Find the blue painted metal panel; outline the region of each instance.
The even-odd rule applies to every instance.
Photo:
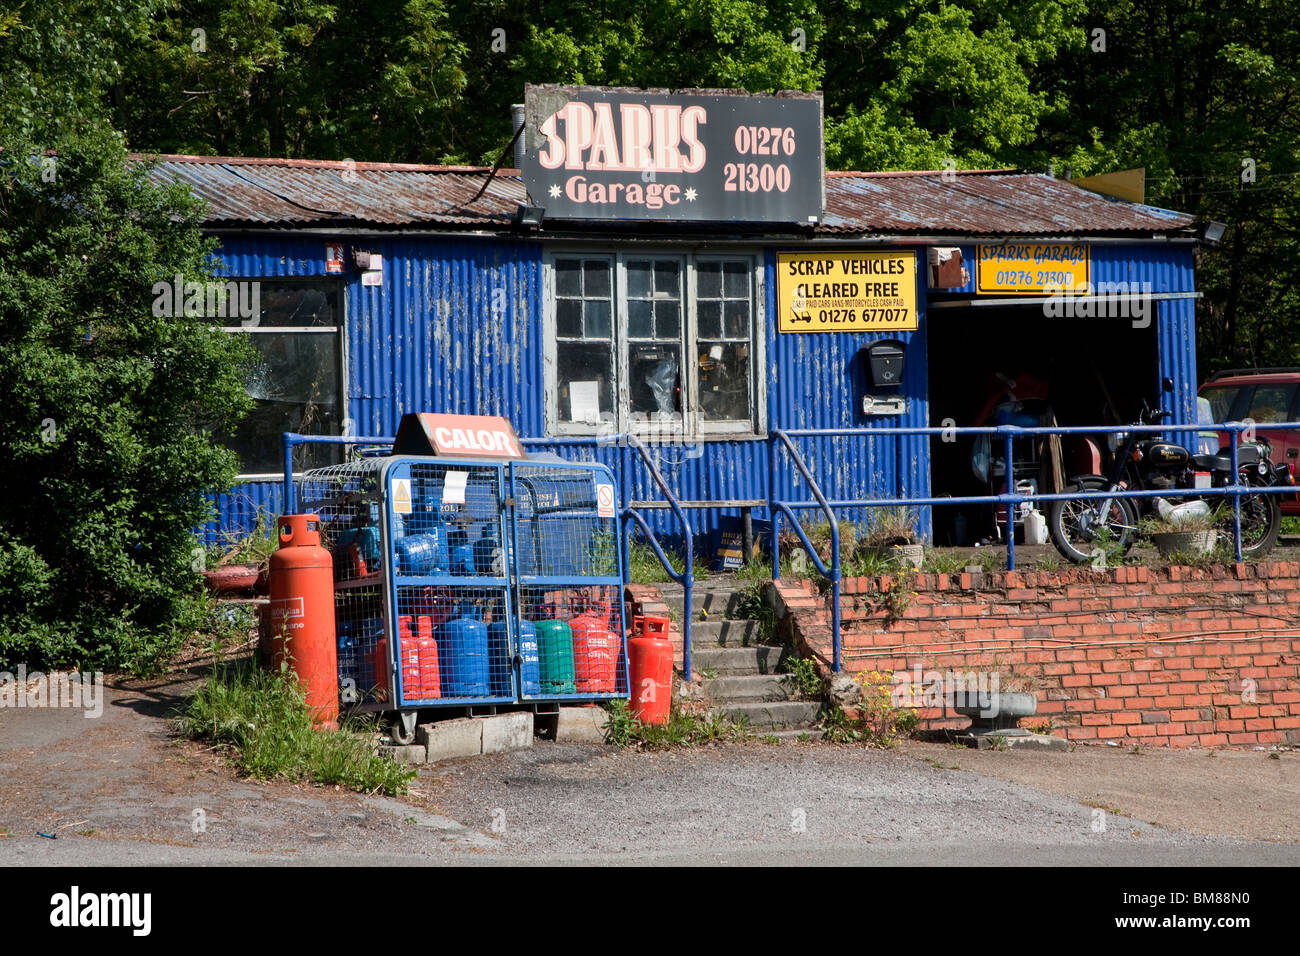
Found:
[[[540,241],[429,236],[365,238],[358,246],[384,256],[384,281],[380,287],[363,287],[355,269],[345,273],[348,412],[358,434],[394,434],[402,413],[413,410],[504,415],[523,437],[545,434]],[[918,269],[920,329],[895,336],[906,343],[904,389],[908,404],[906,414],[887,418],[865,417],[859,408],[866,381],[858,350],[881,336],[862,333],[777,333],[776,328],[776,248],[765,251],[765,383],[768,427],[823,428],[929,425],[925,269]],[[923,436],[800,438],[807,460],[827,496],[839,500],[930,494],[929,437]],[[651,447],[672,492],[683,500],[768,499],[770,473],[766,442],[732,440]],[[1191,247],[1160,244],[1094,245],[1092,255],[1094,281],[1150,282],[1154,292],[1193,292]],[[240,236],[226,238],[221,256],[229,276],[325,276],[325,238]],[[1190,300],[1161,303],[1159,311],[1160,374],[1175,379],[1180,420],[1193,420],[1196,381],[1193,304]],[[634,501],[661,498],[629,448],[559,445],[564,458],[599,461],[629,477],[624,493]],[[247,528],[258,506],[273,507],[279,490],[247,485],[222,510],[223,518]],[[790,468],[777,469],[777,497],[809,498]],[[691,511],[695,531],[708,533],[717,525],[717,512]],[[676,521],[667,510],[651,513],[651,525],[671,538]]]
[[[771,377],[769,383],[769,423],[772,428],[843,428],[927,426],[929,422],[924,270],[918,267],[918,309],[921,313],[918,331],[885,334],[867,333],[778,333],[774,321],[768,322],[767,345]],[[884,436],[868,440],[856,437],[800,438],[796,443],[827,498],[842,499],[928,495],[930,486],[928,440],[927,436]],[[860,365],[859,350],[879,338],[897,338],[905,343],[903,394],[908,397],[905,415],[885,417],[863,415],[860,404],[867,385],[866,370]],[[806,499],[811,497],[792,468],[777,468],[776,497]],[[767,316],[776,315],[775,250],[768,250]],[[755,462],[754,487],[761,487],[768,469],[766,460]],[[929,533],[929,515],[922,513],[923,531]],[[849,513],[845,517],[863,521],[864,514]]]

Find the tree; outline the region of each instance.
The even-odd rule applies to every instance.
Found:
[[[158,314],[154,284],[180,276],[196,281],[208,276],[211,247],[200,235],[198,202],[183,188],[153,186],[138,163],[129,163],[119,139],[110,129],[66,130],[51,153],[6,126],[0,151],[0,377],[6,397],[0,413],[0,610],[0,665],[149,668],[192,628],[198,610],[194,528],[210,515],[209,492],[229,486],[237,470],[234,455],[209,440],[211,430],[233,426],[246,407],[242,376],[247,344],[197,316]]]
[[[1229,225],[1224,243],[1198,253],[1197,283],[1205,298],[1197,306],[1200,366],[1296,365],[1300,360],[1300,118],[1300,30],[1291,5],[1277,0],[1205,0],[1191,5],[1176,0],[1136,3],[1131,0],[1102,0],[1090,12],[1096,27],[1106,31],[1104,49],[1089,48],[1069,68],[1076,81],[1075,104],[1061,133],[1075,145],[1062,151],[1078,174],[1141,166],[1147,169],[1148,201]]]

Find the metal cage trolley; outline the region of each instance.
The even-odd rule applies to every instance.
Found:
[[[301,508],[321,516],[323,543],[333,557],[340,702],[344,710],[388,714],[396,741],[412,739],[420,712],[457,707],[468,713],[491,712],[497,705],[527,705],[546,710],[545,702],[592,701],[628,696],[626,630],[623,612],[620,528],[613,475],[600,463],[570,463],[541,456],[500,459],[446,456],[433,440],[439,420],[466,416],[407,415],[393,450],[426,449],[410,435],[427,436],[428,454],[393,454],[305,472],[297,480]]]

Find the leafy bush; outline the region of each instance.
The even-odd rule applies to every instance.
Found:
[[[152,185],[111,134],[89,133],[59,142],[57,156],[44,155],[34,145],[0,131],[0,375],[6,398],[0,412],[0,588],[0,667],[16,664],[144,671],[155,668],[195,626],[203,610],[194,573],[204,560],[191,529],[207,520],[211,509],[208,493],[228,486],[236,471],[236,457],[209,439],[212,430],[230,428],[247,408],[242,376],[249,345],[197,316],[154,315],[155,281],[203,281],[211,272],[209,243],[200,236],[198,202],[182,187]]]

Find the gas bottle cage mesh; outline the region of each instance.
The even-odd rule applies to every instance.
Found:
[[[340,703],[363,710],[389,710],[557,700],[593,700],[627,696],[626,634],[622,602],[619,531],[613,479],[603,466],[589,463],[493,463],[396,457],[367,459],[303,473],[297,482],[301,510],[322,517],[322,541],[334,560]]]

